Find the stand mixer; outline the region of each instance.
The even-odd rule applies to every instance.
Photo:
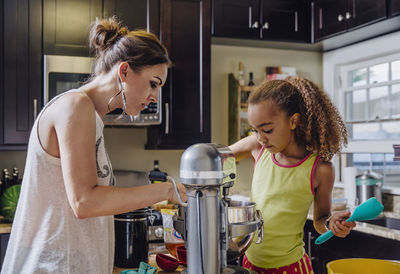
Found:
[[[174,228],[183,235],[187,249],[187,274],[254,273],[249,270],[238,266],[228,265],[227,262],[243,254],[251,243],[256,230],[258,230],[258,243],[263,240],[263,222],[260,211],[255,211],[255,203],[232,201],[228,196],[229,188],[233,186],[236,175],[236,162],[233,154],[228,147],[215,144],[195,144],[185,150],[181,158],[180,173],[181,182],[186,188],[188,199],[186,204],[181,199],[173,178],[161,173],[157,174],[150,173],[150,177],[165,181],[170,181],[174,184],[181,206],[186,206],[183,220],[175,217]]]

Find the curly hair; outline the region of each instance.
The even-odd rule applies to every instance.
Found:
[[[308,150],[319,154],[323,160],[328,161],[347,144],[347,130],[345,124],[338,111],[326,93],[322,90],[313,82],[300,77],[288,77],[284,80],[273,80],[265,82],[252,92],[248,100],[249,104],[256,104],[268,100],[272,100],[280,110],[285,111],[289,117],[296,113],[300,113],[300,120],[295,130],[295,140],[297,144],[304,146]]]

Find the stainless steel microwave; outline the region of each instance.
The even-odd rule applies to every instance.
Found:
[[[44,55],[44,104],[62,92],[72,89],[78,88],[84,84],[90,77],[93,70],[93,58],[86,57],[72,56]],[[161,112],[161,88],[158,99],[159,101],[155,103],[150,103],[138,116],[132,116],[124,115],[123,117],[119,118],[123,110],[119,109],[107,114],[103,118],[105,125],[116,126],[140,126],[161,124],[162,119]]]

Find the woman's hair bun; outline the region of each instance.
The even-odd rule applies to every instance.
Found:
[[[90,47],[98,52],[99,51],[103,51],[109,48],[123,36],[127,34],[129,31],[126,26],[122,26],[120,21],[114,16],[106,19],[100,19],[96,18],[96,20],[91,27],[90,33],[89,37]]]

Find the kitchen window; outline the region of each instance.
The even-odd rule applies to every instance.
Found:
[[[392,145],[396,143],[400,143],[400,54],[396,53],[367,60],[340,66],[339,81],[339,105],[348,130],[349,144],[345,151],[346,152],[342,158],[344,162],[344,166],[356,166],[360,171],[369,169],[370,168],[384,175],[384,184],[387,187],[400,187],[400,162],[393,160],[394,155]]]

